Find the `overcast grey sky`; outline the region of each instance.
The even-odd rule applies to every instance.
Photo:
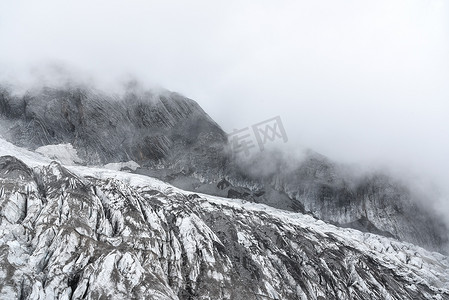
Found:
[[[449,185],[449,11],[449,0],[403,0],[231,1],[126,1],[110,0],[36,1],[2,0],[0,4],[0,78],[27,78],[30,69],[36,72],[44,64],[63,64],[76,73],[89,75],[106,85],[132,74],[148,85],[158,85],[183,94],[195,100],[228,132],[280,115],[288,135],[290,146],[303,145],[343,162],[381,162],[410,169],[414,172],[435,176],[443,184]]]

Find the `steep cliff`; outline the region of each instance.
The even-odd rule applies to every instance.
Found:
[[[449,239],[447,226],[430,208],[423,205],[429,195],[416,195],[405,183],[381,173],[356,174],[347,171],[345,167],[311,151],[307,152],[300,160],[283,154],[264,151],[245,161],[237,161],[230,153],[226,134],[194,101],[172,92],[155,92],[130,89],[118,96],[87,88],[74,86],[59,88],[44,87],[30,90],[19,96],[12,89],[0,88],[0,112],[4,137],[17,145],[42,152],[42,146],[62,144],[63,151],[76,150],[76,161],[89,166],[132,161],[133,172],[159,178],[187,190],[266,204],[276,208],[297,212],[305,212],[330,223],[396,238],[442,252],[446,251]]]

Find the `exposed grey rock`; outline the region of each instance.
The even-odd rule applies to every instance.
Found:
[[[132,160],[138,162],[142,162],[151,167],[169,167],[175,170],[201,173],[210,168],[216,169],[223,164],[226,136],[220,128],[194,101],[175,93],[167,92],[155,94],[151,92],[135,92],[131,90],[121,96],[108,95],[88,88],[73,87],[71,88],[44,88],[27,92],[24,96],[14,96],[5,89],[0,89],[0,114],[12,122],[12,126],[5,135],[17,145],[33,149],[50,144],[71,143],[77,150],[79,156],[89,164],[102,164]]]
[[[75,167],[70,171],[57,163],[31,168],[13,157],[0,157],[1,208],[0,224],[0,298],[5,299],[346,299],[449,299],[449,258],[440,254],[429,252],[416,246],[383,237],[328,225],[302,213],[291,213],[257,204],[185,192],[144,177],[135,178],[139,184],[125,184],[139,175],[116,172],[122,180],[106,178],[97,170],[98,177],[81,176],[83,170]]]
[[[256,190],[262,187],[271,187],[286,194],[291,199],[295,199],[303,205],[305,211],[322,220],[359,229],[363,226],[366,231],[390,236],[424,246],[430,249],[444,252],[448,252],[449,230],[447,224],[434,212],[430,206],[425,206],[430,200],[430,195],[419,195],[413,192],[405,183],[379,172],[355,175],[339,165],[316,153],[310,152],[305,158],[292,169],[291,162],[280,159],[274,165],[279,169],[256,177],[252,174],[247,175],[245,170],[251,170],[247,165],[239,169],[244,175],[233,176],[240,179],[235,184],[250,187],[257,185]],[[270,153],[263,153],[253,160],[267,161],[267,157],[276,157]]]
[[[88,164],[101,164],[132,160],[142,165],[134,172],[160,178],[184,189],[231,198],[243,198],[248,201],[267,204],[273,207],[298,212],[305,212],[328,222],[391,236],[439,251],[445,251],[449,238],[447,225],[428,208],[421,205],[426,199],[413,193],[402,183],[383,174],[366,174],[358,176],[351,176],[342,171],[341,166],[318,154],[309,152],[303,160],[296,161],[278,153],[260,153],[244,164],[234,160],[229,154],[226,134],[195,102],[178,94],[169,92],[159,93],[130,91],[119,97],[83,87],[62,88],[45,88],[32,90],[22,96],[16,96],[6,88],[0,89],[0,113],[10,128],[4,134],[12,143],[32,149],[49,144],[71,143],[77,150],[79,156]]]

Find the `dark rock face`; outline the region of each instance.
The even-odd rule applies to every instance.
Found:
[[[26,166],[23,162],[14,157],[10,156],[2,156],[0,159],[0,178],[13,178],[32,179],[33,175],[33,171]]]
[[[340,166],[311,151],[302,161],[287,159],[281,155],[264,152],[249,163],[242,164],[228,155],[226,134],[194,101],[174,93],[128,92],[119,97],[84,88],[43,88],[26,93],[23,97],[14,96],[6,89],[0,89],[0,113],[10,126],[5,135],[12,143],[32,149],[48,144],[71,143],[76,149],[80,157],[88,164],[100,164],[133,160],[143,166],[134,172],[159,178],[187,190],[231,198],[241,198],[251,202],[262,203],[281,209],[297,212],[304,212],[331,223],[391,236],[439,251],[445,251],[448,244],[448,228],[434,213],[418,203],[422,202],[402,184],[383,174],[367,174],[360,176],[351,176],[342,171]]]
[[[101,164],[131,160],[151,166],[162,165],[201,173],[204,168],[217,167],[223,164],[226,136],[217,124],[193,101],[175,93],[153,94],[149,92],[143,93],[129,92],[118,98],[84,88],[71,88],[63,89],[43,88],[44,89],[29,92],[21,97],[12,96],[5,88],[0,92],[0,114],[14,122],[14,126],[8,131],[8,136],[15,144],[33,149],[44,145],[66,143],[71,143],[77,150],[80,157],[90,164]],[[214,160],[208,160],[213,154]]]
[[[54,162],[49,165],[31,168],[14,157],[1,157],[0,162],[1,207],[0,222],[0,295],[7,299],[249,299],[449,299],[449,264],[448,257],[390,239],[349,229],[339,228],[299,213],[291,213],[259,205],[209,196],[202,196],[177,190],[147,177],[139,177],[138,185],[124,184],[139,175],[120,173],[124,181],[101,177],[82,176],[83,169],[75,167],[69,170]]]
[[[349,173],[340,166],[315,153],[309,153],[302,162],[298,163],[294,168],[288,166],[289,162],[280,161],[278,165],[281,171],[269,173],[254,180],[254,175],[246,175],[242,169],[243,175],[235,176],[241,180],[239,184],[250,186],[258,183],[265,187],[271,187],[286,194],[288,198],[296,200],[303,205],[303,210],[322,220],[343,226],[393,237],[423,246],[433,250],[447,252],[449,241],[448,226],[429,207],[425,207],[426,198],[421,199],[416,195],[404,184],[384,174],[376,173],[357,175]],[[245,181],[241,178],[251,178]],[[262,156],[261,161],[266,160]]]

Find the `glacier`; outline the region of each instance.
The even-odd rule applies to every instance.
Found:
[[[418,246],[383,236],[335,226],[306,214],[282,210],[240,199],[232,199],[186,191],[151,177],[97,167],[63,165],[35,152],[26,150],[0,139],[0,219],[0,299],[449,299],[449,258],[442,254],[426,250]]]
[[[81,164],[88,166],[100,166],[155,177],[185,190],[223,197],[241,199],[295,212],[303,212],[330,223],[390,237],[422,246],[429,250],[449,254],[449,233],[447,221],[438,213],[438,205],[427,205],[437,201],[440,195],[431,188],[423,192],[416,188],[417,184],[389,175],[385,170],[360,172],[349,166],[338,163],[309,149],[303,149],[304,153],[267,150],[241,160],[234,156],[226,132],[193,100],[171,91],[155,91],[130,88],[118,94],[73,82],[60,86],[36,86],[17,90],[17,86],[1,83],[0,88],[0,134],[15,145],[39,152],[66,165]]]

